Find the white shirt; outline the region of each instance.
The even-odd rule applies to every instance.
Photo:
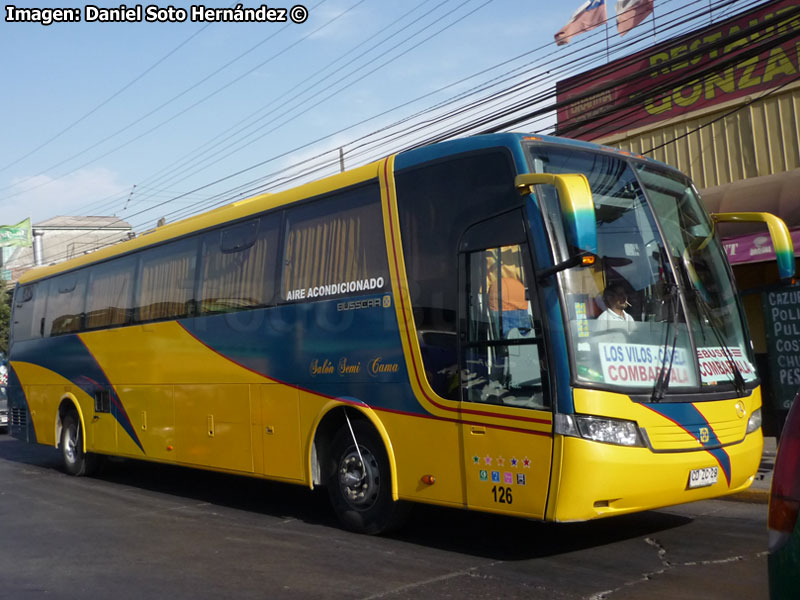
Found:
[[[625,311],[620,315],[610,309],[607,309],[598,316],[597,320],[606,323],[606,328],[621,328],[630,329],[630,323],[634,322],[633,317]]]

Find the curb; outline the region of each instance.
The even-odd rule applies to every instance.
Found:
[[[720,500],[756,504],[768,504],[770,493],[768,489],[749,489],[734,494],[721,497]]]

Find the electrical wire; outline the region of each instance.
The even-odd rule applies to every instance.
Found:
[[[163,205],[173,202],[223,181],[263,165],[284,156],[286,153],[275,157],[252,166],[226,177],[201,187],[177,196],[162,204]],[[334,161],[329,160],[321,166],[314,168],[314,172],[330,168]],[[269,187],[283,183],[288,180],[284,178],[275,183],[262,183],[262,187]],[[528,98],[523,101],[516,103],[524,106],[524,102],[531,102],[532,98]],[[318,158],[324,157],[326,154],[330,154],[330,151],[319,153]],[[506,114],[510,111],[515,109],[517,105],[513,105],[511,108],[507,108],[504,114]],[[305,173],[302,173],[290,179],[302,178]],[[466,126],[460,126],[457,131],[460,132],[465,130]],[[419,143],[427,143],[431,138],[426,138]],[[486,117],[476,122],[479,124],[486,121]],[[415,131],[420,131],[420,126],[415,124]],[[283,171],[296,167],[296,165],[292,165]],[[447,135],[451,135],[455,132],[451,129]],[[487,100],[483,98],[484,107],[485,109]],[[461,109],[461,112],[466,113],[467,109]],[[477,124],[474,122],[469,126],[473,127]],[[218,194],[218,196],[225,195],[225,192]],[[295,149],[289,152],[296,152],[299,149]],[[226,201],[230,201],[230,196],[228,196]],[[504,93],[508,94],[511,93],[507,91]],[[526,115],[530,118],[532,115]],[[215,195],[210,197],[214,199]],[[229,189],[228,193],[232,192]],[[363,138],[368,136],[361,136]]]

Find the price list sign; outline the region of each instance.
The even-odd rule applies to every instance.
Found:
[[[762,293],[762,305],[764,312],[774,405],[778,409],[788,409],[791,405],[793,398],[800,388],[800,286],[792,286]]]

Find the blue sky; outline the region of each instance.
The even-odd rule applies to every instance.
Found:
[[[343,146],[348,167],[383,156],[414,138],[387,139],[374,135],[371,147],[358,149],[352,141],[502,75],[521,78],[546,72],[555,58],[580,49],[601,63],[605,60],[604,32],[597,30],[580,36],[567,46],[555,47],[553,35],[582,3],[578,0],[557,3],[538,0],[312,0],[305,3],[310,15],[304,23],[64,23],[49,25],[0,22],[3,89],[0,99],[3,121],[0,148],[0,224],[12,224],[30,216],[34,223],[59,215],[115,215],[129,221],[138,232],[151,226],[163,215],[170,221],[221,202],[233,201],[274,180],[279,170],[303,164],[281,174],[293,177],[309,166],[328,164],[311,177],[335,172],[338,148]],[[688,0],[656,0],[656,15],[695,5]],[[84,9],[85,4],[19,2],[17,6],[35,8],[59,6]],[[637,29],[643,40],[631,50],[653,42],[652,25],[648,21]],[[538,130],[549,126],[546,119],[530,125]],[[613,0],[608,7],[609,18],[614,16]],[[290,8],[291,3],[269,5]]]

